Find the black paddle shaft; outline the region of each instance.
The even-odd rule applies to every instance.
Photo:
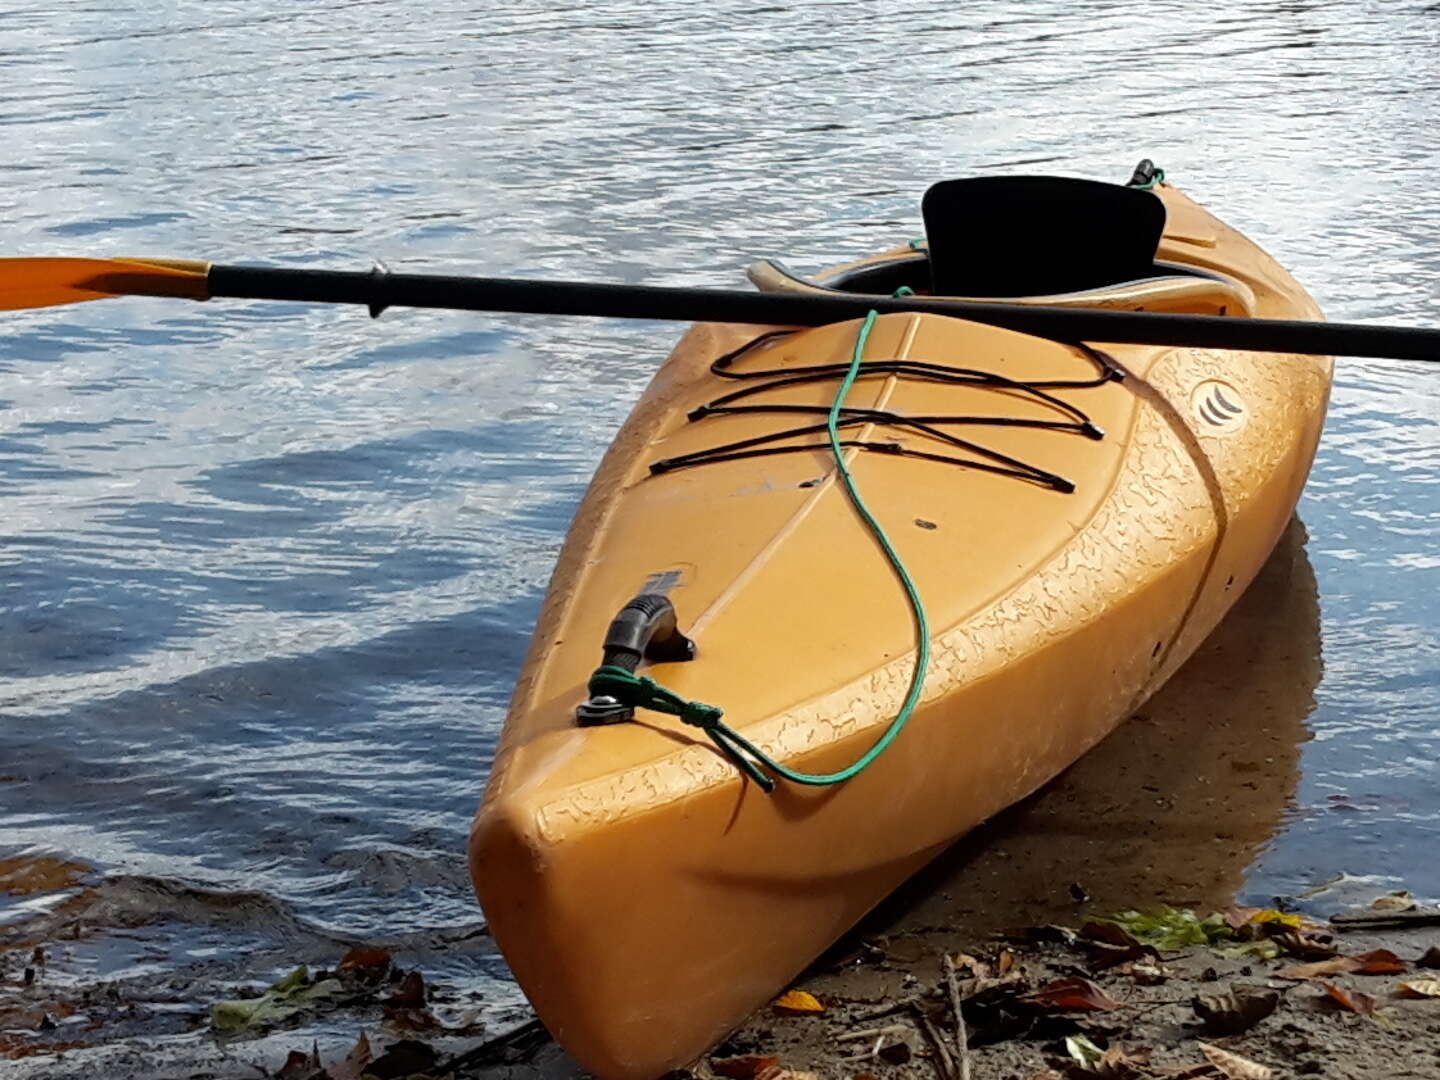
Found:
[[[815,326],[862,317],[868,312],[933,312],[1063,341],[1151,344],[1440,362],[1440,330],[1396,326],[1096,310],[852,294],[792,294],[536,280],[222,266],[209,269],[210,296],[368,305],[373,315],[390,306],[499,312],[790,326]]]

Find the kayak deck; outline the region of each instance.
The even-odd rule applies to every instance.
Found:
[[[839,381],[786,379],[804,370],[847,363],[860,326],[855,321],[754,339],[768,328],[698,325],[686,335],[656,376],[599,468],[555,571],[471,843],[472,875],[496,939],[547,1027],[584,1065],[604,1077],[643,1079],[687,1062],[765,1000],[942,846],[1051,778],[1102,738],[1190,655],[1257,571],[1289,518],[1312,459],[1329,391],[1329,360],[1144,346],[1079,347],[926,313],[879,317],[864,356],[878,365],[850,392],[847,460],[870,507],[891,535],[931,613],[933,663],[910,727],[865,773],[837,787],[758,789],[693,726],[644,710],[628,723],[580,728],[574,719],[612,616],[639,590],[665,591],[698,649],[694,660],[650,665],[642,671],[687,698],[722,706],[727,721],[780,762],[810,772],[833,772],[859,757],[890,724],[914,673],[915,628],[900,585],[838,485],[832,456],[813,427]],[[1319,317],[1297,285],[1254,246],[1167,187],[1170,229],[1160,254],[1216,274],[1262,316]],[[939,429],[1074,487],[956,462],[998,460],[962,449],[910,422],[930,416]],[[915,365],[987,373],[1011,384],[925,376]],[[732,403],[762,408],[715,413],[717,398],[760,385]],[[759,381],[726,378],[712,367],[728,354],[727,373],[772,372]]]

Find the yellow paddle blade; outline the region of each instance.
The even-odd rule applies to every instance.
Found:
[[[0,310],[16,310],[59,305],[121,295],[139,295],[209,299],[208,263],[195,261],[136,259],[109,260],[82,258],[47,257],[43,258],[0,258]]]

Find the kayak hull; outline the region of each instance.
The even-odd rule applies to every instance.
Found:
[[[1056,392],[1107,432],[1100,441],[1049,430],[997,427],[966,435],[1074,482],[1074,493],[952,464],[850,449],[851,469],[931,606],[933,659],[919,707],[902,735],[860,776],[831,788],[782,784],[767,796],[696,730],[652,712],[610,727],[578,728],[573,719],[609,619],[644,583],[662,581],[700,652],[693,662],[652,665],[644,672],[688,697],[724,706],[727,720],[779,761],[808,772],[834,772],[858,758],[885,729],[903,700],[914,670],[914,632],[902,591],[837,484],[828,450],[804,449],[653,474],[650,464],[775,428],[768,414],[690,420],[692,411],[727,390],[710,365],[767,328],[701,325],[691,329],[658,373],[597,472],[555,572],[471,841],[471,873],[497,942],[548,1029],[584,1066],[607,1080],[643,1080],[689,1062],[771,997],[894,888],[954,839],[1050,780],[1108,734],[1193,653],[1259,569],[1289,520],[1315,452],[1330,386],[1329,359],[1145,346],[1102,346],[1125,378],[1079,387],[1092,368],[1084,350],[931,314],[898,314],[879,318],[866,355],[994,368],[1020,381],[1076,383]],[[1161,255],[1225,274],[1264,317],[1319,318],[1312,301],[1263,253],[1170,188],[1162,190],[1173,223]],[[1010,393],[929,384],[900,375],[857,384],[855,404],[910,415],[958,410],[968,416],[1042,416],[1048,407]],[[778,369],[846,360],[859,328],[853,323],[797,332],[753,348],[734,362]],[[828,404],[835,382],[776,391],[790,405]]]

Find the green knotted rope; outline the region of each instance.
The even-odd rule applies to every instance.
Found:
[[[861,371],[866,347],[879,314],[872,310],[859,328],[849,368],[840,385],[828,415],[827,431],[836,469],[850,502],[878,543],[902,585],[912,609],[917,639],[917,659],[906,698],[886,731],[858,760],[842,770],[824,775],[794,771],[773,758],[724,722],[720,707],[688,700],[650,679],[611,664],[599,667],[588,684],[591,695],[607,695],[628,706],[646,708],[679,717],[683,722],[701,728],[733,763],[767,792],[774,790],[774,781],[764,770],[799,784],[821,786],[841,783],[861,773],[885,751],[905,727],[919,702],[930,661],[930,633],[927,614],[916,584],[885,530],[868,507],[845,460],[838,427],[845,401]]]

